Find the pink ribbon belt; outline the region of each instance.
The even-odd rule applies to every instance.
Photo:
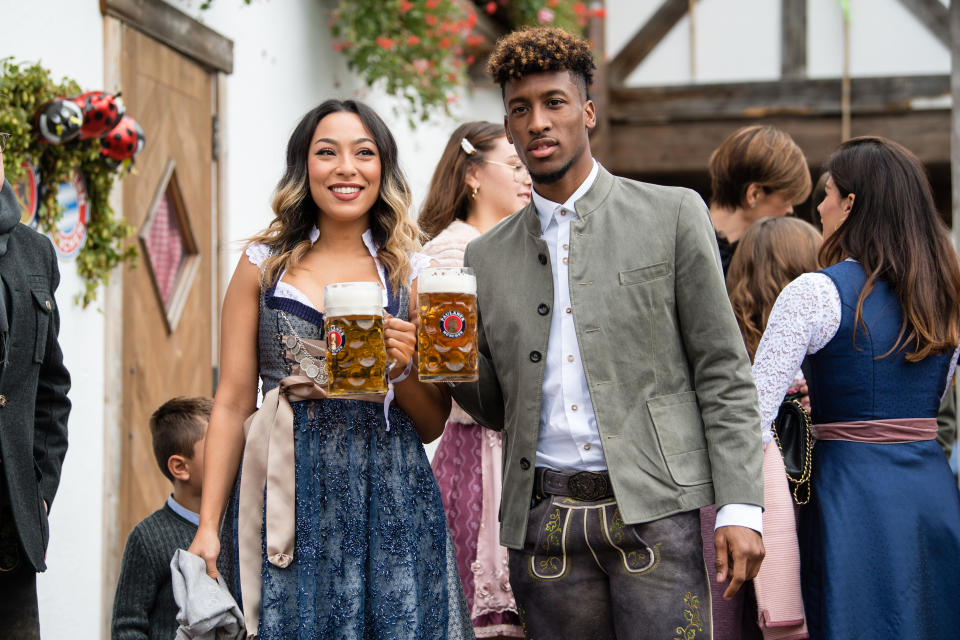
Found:
[[[813,435],[818,440],[837,440],[884,444],[901,443],[931,440],[936,438],[938,427],[936,418],[907,418],[903,419],[895,419],[856,421],[816,424],[812,426]]]

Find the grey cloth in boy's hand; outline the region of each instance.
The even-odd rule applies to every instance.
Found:
[[[177,619],[179,626],[176,635],[176,640],[243,640],[245,636],[243,615],[223,581],[211,579],[206,573],[206,566],[203,559],[182,549],[178,549],[171,560],[172,583],[174,598],[179,608]]]

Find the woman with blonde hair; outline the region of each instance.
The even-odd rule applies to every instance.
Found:
[[[766,640],[803,638],[807,636],[800,589],[799,558],[793,505],[781,455],[776,443],[766,443],[764,447],[764,497],[763,530],[766,555],[759,573],[752,584],[757,606],[742,615],[729,615],[729,603],[717,603],[719,632],[716,637],[749,637],[758,627]],[[761,218],[752,224],[741,237],[738,249],[732,258],[726,280],[728,294],[749,355],[752,362],[775,302],[783,288],[798,276],[819,269],[818,254],[822,241],[820,233],[810,223],[791,217]],[[799,368],[787,393],[806,403],[806,384]]]
[[[499,544],[498,523],[501,466],[501,433],[482,428],[454,404],[432,464],[439,486],[456,549],[458,565],[477,638],[524,637],[508,578],[507,550]],[[504,126],[486,122],[470,122],[459,126],[451,136],[433,176],[430,191],[419,217],[420,227],[431,240],[422,250],[443,266],[462,266],[466,244],[530,201],[531,181],[513,146],[506,140]]]
[[[221,376],[206,437],[203,490],[199,527],[189,550],[205,560],[208,574],[216,577],[218,560],[227,582],[243,608],[247,635],[264,639],[315,639],[472,638],[439,493],[422,445],[440,436],[451,403],[444,389],[409,376],[417,335],[409,317],[417,272],[428,260],[418,250],[417,228],[407,218],[411,195],[400,168],[394,136],[375,112],[360,102],[328,100],[303,116],[288,142],[285,172],[275,192],[273,222],[249,242],[227,290],[222,311]],[[324,287],[337,282],[378,282],[385,311],[384,336],[394,402],[326,398]],[[256,407],[259,380],[264,397],[260,410],[245,424]],[[237,490],[230,494],[243,457]]]
[[[802,151],[787,133],[770,125],[750,125],[734,131],[711,155],[709,165],[712,192],[710,214],[716,233],[725,274],[741,236],[752,223],[763,217],[781,217],[793,213],[793,207],[805,201],[811,190],[810,173]]]
[[[803,598],[811,639],[956,638],[955,597],[960,591],[960,493],[936,438],[938,407],[954,372],[960,340],[960,265],[948,231],[935,208],[925,168],[913,154],[895,142],[873,136],[844,141],[828,161],[825,196],[819,207],[825,238],[819,258],[825,269],[798,277],[782,291],[771,312],[753,364],[763,422],[763,441],[771,442],[770,426],[797,367],[802,364],[809,385],[814,435],[812,493],[809,503],[800,509],[798,533]]]

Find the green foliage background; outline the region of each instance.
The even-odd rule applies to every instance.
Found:
[[[77,296],[77,302],[84,307],[95,301],[100,284],[108,282],[111,271],[121,263],[136,264],[137,246],[124,242],[135,230],[122,219],[116,218],[108,200],[113,183],[121,172],[101,160],[99,140],[74,140],[61,145],[45,144],[34,132],[34,115],[41,106],[52,98],[77,96],[83,91],[76,82],[67,78],[55,83],[48,71],[38,64],[16,64],[10,58],[0,59],[0,130],[12,134],[2,158],[7,180],[14,184],[26,171],[20,164],[25,160],[31,161],[40,173],[41,185],[40,204],[38,214],[39,229],[44,232],[54,231],[63,211],[57,201],[57,186],[69,180],[73,169],[77,168],[84,177],[88,193],[89,211],[86,242],[75,259],[77,270],[84,284],[84,291]]]

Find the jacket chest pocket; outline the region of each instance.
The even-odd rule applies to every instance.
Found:
[[[35,328],[34,363],[42,363],[44,359],[50,320],[54,307],[54,300],[47,289],[33,288],[31,291],[34,304],[36,321]]]

